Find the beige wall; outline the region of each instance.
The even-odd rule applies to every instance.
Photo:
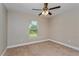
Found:
[[[8,46],[17,45],[17,44],[26,43],[28,42],[41,40],[46,39],[50,39],[61,42],[68,45],[75,47],[78,47],[79,49],[79,43],[78,45],[79,41],[79,8],[76,7],[70,10],[57,15],[49,19],[35,16],[33,16],[26,14],[13,11],[9,11],[8,16],[8,35],[7,33],[8,37],[8,41],[7,39],[8,43]],[[27,29],[28,31],[28,26],[31,21],[32,20],[37,20],[39,25],[39,28],[38,37],[34,39],[33,38],[29,38],[27,32],[28,32]]]
[[[61,42],[62,43],[75,47],[79,48],[79,10],[78,6],[68,11],[58,15],[54,17],[50,20],[50,39]]]
[[[7,30],[7,16],[6,18],[7,15],[6,14],[7,12],[3,4],[0,4],[0,56],[1,54],[7,46],[7,34],[6,36]]]
[[[13,11],[9,11],[8,16],[8,46],[10,46],[20,44],[25,43],[33,41],[43,40],[48,38],[48,31],[47,33],[48,29],[48,21],[42,17],[36,16],[32,16],[28,14],[21,13]],[[34,38],[29,38],[28,33],[27,35],[28,31],[28,27],[29,23],[33,20],[39,21],[38,22],[38,29],[39,27],[38,32],[38,37],[33,39]]]

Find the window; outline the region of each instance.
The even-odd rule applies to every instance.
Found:
[[[37,25],[37,21],[32,21],[29,25],[29,36],[32,37],[37,37],[38,31]]]

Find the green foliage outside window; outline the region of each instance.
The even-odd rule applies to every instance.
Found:
[[[37,21],[32,21],[32,22],[29,26],[29,36],[32,37],[37,37],[38,31],[37,25]]]

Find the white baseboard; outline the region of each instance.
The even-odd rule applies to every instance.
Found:
[[[7,48],[5,48],[1,55],[2,56],[4,56],[5,52],[6,52]]]
[[[64,45],[65,46],[73,49],[79,51],[79,48],[77,47],[72,46],[68,44],[63,43],[52,39],[48,39],[49,41],[57,43],[61,45]]]
[[[44,40],[36,41],[25,43],[14,45],[6,47],[8,48],[12,48],[21,46],[33,44],[42,42],[49,41],[57,43],[61,45],[64,45],[65,46],[73,49],[79,51],[79,48],[77,47],[72,46],[68,44],[63,43],[52,39],[48,39]]]
[[[42,40],[30,42],[20,44],[9,46],[6,48],[12,48],[21,46],[33,44],[43,42],[48,41],[48,39],[44,40]]]

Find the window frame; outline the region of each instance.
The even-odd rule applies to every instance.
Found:
[[[28,37],[34,39],[32,38],[37,38],[38,37],[38,33],[39,25],[37,20],[31,20],[28,26],[28,33]],[[31,36],[29,32],[30,29],[29,26],[33,24],[32,23],[33,21],[37,22],[37,26],[36,24],[37,28],[37,31],[36,36]]]

